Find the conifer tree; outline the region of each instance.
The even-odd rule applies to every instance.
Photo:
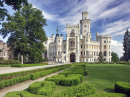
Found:
[[[126,32],[125,33],[124,38],[123,42],[124,40],[123,44],[124,48],[124,58],[127,62],[128,61],[130,60],[130,31],[128,31],[128,28]]]

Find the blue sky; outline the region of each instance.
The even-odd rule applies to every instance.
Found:
[[[52,34],[56,34],[56,29],[58,25],[59,30],[59,34],[63,34],[64,36],[64,40],[66,37],[66,24],[70,24],[70,25],[74,24],[78,24],[82,17],[82,14],[80,14],[84,11],[87,11],[89,14],[89,18],[91,21],[91,32],[93,40],[95,40],[96,34],[96,32],[99,32],[99,34],[104,35],[111,35],[112,37],[112,41],[111,46],[113,47],[110,49],[118,54],[120,58],[123,54],[123,47],[122,45],[124,33],[125,33],[126,29],[129,29],[130,32],[130,0],[28,0],[29,3],[32,3],[33,7],[42,10],[42,12],[44,16],[45,19],[47,19],[47,25],[49,26],[44,27],[45,32],[46,30],[46,34],[49,38]],[[8,10],[9,13],[12,14],[15,12],[11,7],[5,6]],[[2,40],[5,42],[6,42],[8,38],[4,39],[0,36],[0,40]]]

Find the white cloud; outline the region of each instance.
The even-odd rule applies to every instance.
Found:
[[[116,52],[117,53],[119,57],[123,56],[123,51],[124,53],[123,48],[123,43],[121,42],[119,42],[115,40],[111,40],[111,51]]]
[[[105,30],[100,34],[106,35],[104,34],[109,35],[115,36],[120,35],[124,35],[124,33],[126,30],[126,29],[130,28],[130,21],[129,23],[130,20],[130,19],[125,21],[121,20],[111,23],[107,24],[103,29]]]
[[[42,11],[43,16],[44,14],[45,19],[51,20],[52,21],[56,21],[57,19],[57,15],[53,15],[48,13],[43,10],[42,9],[39,3],[38,4],[35,2],[31,0],[30,0],[31,4],[32,2],[33,8],[36,8]]]

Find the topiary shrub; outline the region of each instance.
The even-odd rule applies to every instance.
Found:
[[[96,94],[85,96],[86,97],[127,97],[127,95],[119,93],[98,93],[100,94]]]
[[[50,96],[52,93],[55,87],[55,83],[51,81],[40,81],[33,83],[30,85],[29,84],[28,92],[35,94],[47,96]]]
[[[29,91],[13,91],[15,92],[10,92],[5,95],[4,97],[45,97],[47,96],[33,94],[28,92]]]
[[[123,93],[128,95],[129,97],[130,95],[130,83],[118,81],[117,83],[116,81],[114,88],[116,93]]]
[[[65,91],[58,95],[57,97],[84,97],[88,95],[95,94],[95,90],[93,86],[87,85],[85,82],[84,84],[76,85],[78,86],[73,86],[69,88],[67,88],[69,89]]]

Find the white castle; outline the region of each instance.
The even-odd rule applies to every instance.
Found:
[[[49,61],[60,62],[98,62],[99,56],[99,52],[102,52],[104,61],[107,62],[111,62],[111,36],[107,35],[98,35],[98,31],[96,34],[96,41],[93,41],[91,38],[90,27],[91,21],[92,20],[88,19],[88,12],[82,12],[82,20],[80,20],[80,24],[74,25],[66,25],[66,32],[67,30],[66,40],[63,40],[63,36],[62,33],[59,37],[59,34],[56,34],[56,36],[52,35],[52,36],[47,38],[49,39],[44,43],[43,43],[47,51],[46,52],[44,55]]]

